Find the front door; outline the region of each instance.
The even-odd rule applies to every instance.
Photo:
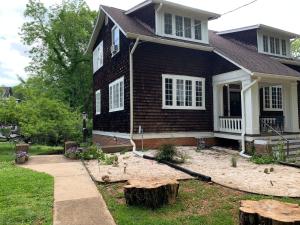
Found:
[[[230,115],[234,117],[241,117],[241,93],[236,91],[231,91],[230,94]]]

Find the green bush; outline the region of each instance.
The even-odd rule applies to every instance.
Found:
[[[276,162],[276,161],[273,156],[267,155],[261,155],[255,154],[251,157],[250,161],[257,164],[272,164]]]
[[[168,144],[164,144],[166,145],[162,145],[159,150],[156,156],[156,159],[159,161],[168,161],[172,162],[173,161],[175,156],[176,156],[176,149],[174,145]]]
[[[97,148],[97,146],[93,145],[89,147],[81,153],[80,154],[80,158],[86,160],[98,159],[99,160],[104,159],[104,154],[102,150]]]

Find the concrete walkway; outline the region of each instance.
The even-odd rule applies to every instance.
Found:
[[[52,155],[54,156],[31,156],[29,162],[22,166],[22,167],[31,169],[40,172],[44,172],[53,176],[55,181],[54,184],[54,214],[53,225],[115,225],[113,218],[108,210],[104,201],[83,165],[80,161],[74,161],[66,159],[64,156]]]

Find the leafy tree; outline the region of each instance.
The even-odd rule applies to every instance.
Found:
[[[92,79],[91,62],[91,55],[85,55],[85,51],[89,41],[93,28],[93,23],[96,17],[96,12],[90,10],[86,3],[82,0],[70,0],[62,1],[62,5],[55,5],[47,9],[39,0],[29,0],[24,15],[29,21],[24,23],[21,30],[21,35],[24,43],[30,47],[30,52],[31,62],[27,69],[32,74],[42,79],[47,88],[53,89],[52,93],[55,97],[66,102],[74,109],[74,108],[91,112]]]
[[[299,58],[300,56],[300,39],[297,39],[293,41],[292,44],[292,53],[294,57]]]

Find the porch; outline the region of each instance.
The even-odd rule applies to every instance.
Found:
[[[259,76],[251,75],[241,70],[218,75],[213,77],[214,111],[214,131],[231,134],[240,134],[250,136],[272,136],[277,133],[284,134],[299,133],[298,103],[297,82],[296,78],[289,78],[285,77],[261,75]]]

